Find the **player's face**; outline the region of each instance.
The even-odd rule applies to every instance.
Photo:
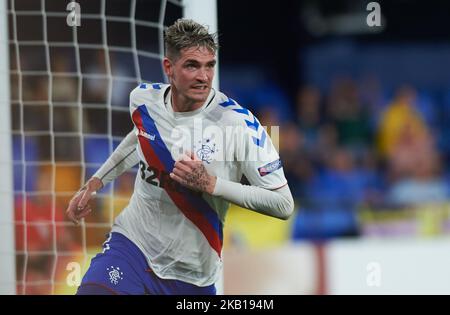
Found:
[[[212,81],[214,76],[216,60],[215,59],[215,54],[205,47],[193,47],[182,50],[179,58],[173,62],[166,58],[164,62],[165,70],[170,80],[174,93],[177,93],[179,97],[185,101],[203,104],[206,100],[212,87]]]

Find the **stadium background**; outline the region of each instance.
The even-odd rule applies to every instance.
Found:
[[[306,1],[284,0],[274,6],[272,1],[236,1],[218,0],[218,24],[221,48],[219,58],[221,90],[252,111],[265,126],[280,126],[279,146],[285,172],[296,202],[296,210],[290,221],[278,221],[235,207],[230,209],[225,229],[225,293],[259,294],[394,293],[450,293],[450,276],[446,270],[449,260],[450,209],[448,205],[450,189],[450,131],[447,120],[450,116],[450,24],[447,19],[450,5],[442,0],[424,4],[420,1],[379,1],[383,18],[381,27],[367,27],[367,1]],[[23,165],[15,165],[14,175],[18,293],[41,294],[74,292],[65,283],[67,263],[97,251],[114,216],[123,208],[133,187],[134,172],[126,173],[114,187],[106,186],[103,196],[96,201],[96,211],[86,221],[85,236],[80,228],[64,224],[57,225],[57,241],[52,238],[49,207],[54,204],[56,222],[65,222],[64,209],[70,197],[79,187],[85,172],[88,177],[109,154],[108,139],[94,138],[84,139],[86,169],[72,162],[81,159],[79,140],[68,137],[55,144],[57,160],[56,168],[48,163],[27,167],[26,184],[22,180]],[[10,45],[12,116],[13,131],[22,132],[20,116],[27,131],[49,130],[49,105],[29,106],[22,118],[18,102],[17,72],[14,45]],[[83,132],[93,134],[107,133],[110,127],[105,117],[112,117],[114,144],[132,127],[126,111],[110,114],[106,108],[91,106],[83,110]],[[49,161],[50,138],[43,136],[26,138],[26,152],[21,152],[17,134],[13,135],[14,160]],[[23,76],[23,103],[48,100],[48,78]],[[106,81],[92,77],[83,79],[82,103],[103,104],[107,102]],[[101,50],[80,50],[83,73],[104,73],[105,55]],[[76,97],[78,80],[55,77],[52,100],[63,102]],[[79,129],[78,113],[61,108],[54,109],[55,131],[68,132]],[[65,72],[75,69],[71,50],[53,50],[51,61],[52,71]],[[46,56],[41,49],[21,49],[21,70],[39,68]],[[119,75],[135,76],[128,55],[110,53],[112,69]],[[111,103],[126,108],[128,93],[136,82],[114,86]],[[150,81],[162,79],[160,67],[152,60],[141,63],[143,79]],[[117,24],[107,36],[117,45],[129,45],[129,28],[124,31]],[[137,35],[143,49],[156,50],[157,34],[143,32]],[[85,32],[79,34],[88,42],[102,36],[92,22],[82,19]],[[139,1],[141,19],[150,19],[160,1]],[[30,19],[18,28],[19,36],[39,36],[35,21]],[[79,257],[59,256],[55,273],[51,272],[55,246],[62,252],[77,253]],[[129,7],[129,1],[109,1],[117,14]],[[56,200],[52,202],[50,194],[32,194],[49,190],[54,175]],[[24,208],[27,212],[27,248],[23,248]],[[95,9],[97,1],[80,2],[83,12]],[[54,37],[63,36],[67,30],[49,29]],[[50,283],[53,277],[58,284],[54,286]]]

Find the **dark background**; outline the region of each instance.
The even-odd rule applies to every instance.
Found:
[[[267,1],[248,1],[218,0],[218,16],[220,40],[220,64],[224,67],[236,67],[240,65],[247,66],[253,64],[263,69],[276,81],[282,84],[292,99],[294,97],[297,86],[307,80],[301,70],[302,54],[307,47],[321,42],[333,40],[350,40],[361,43],[391,43],[424,42],[431,43],[448,42],[450,38],[450,2],[437,0],[433,1],[407,0],[376,1],[381,5],[381,11],[385,18],[386,27],[381,33],[371,34],[354,34],[340,35],[331,33],[320,36],[316,36],[308,31],[305,25],[304,13],[307,7],[315,7],[324,19],[329,19],[344,14],[359,12],[367,15],[366,6],[370,1],[346,0],[333,1],[321,0],[301,1],[295,0]],[[366,23],[364,18],[361,23]]]

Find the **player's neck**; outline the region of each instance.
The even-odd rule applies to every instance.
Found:
[[[205,102],[196,102],[188,99],[181,95],[172,92],[170,97],[171,97],[172,108],[174,112],[187,112],[194,111],[202,107],[204,103]]]

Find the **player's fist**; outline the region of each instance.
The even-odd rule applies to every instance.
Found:
[[[201,160],[192,152],[188,152],[180,158],[174,165],[174,167],[170,175],[171,178],[182,185],[193,190],[204,192],[212,194],[214,190],[216,181],[216,177],[209,175]]]
[[[78,225],[80,220],[89,214],[92,210],[89,202],[96,193],[96,191],[102,188],[103,184],[99,178],[93,177],[87,182],[85,186],[76,193],[69,203],[66,213],[69,219],[74,223]]]

